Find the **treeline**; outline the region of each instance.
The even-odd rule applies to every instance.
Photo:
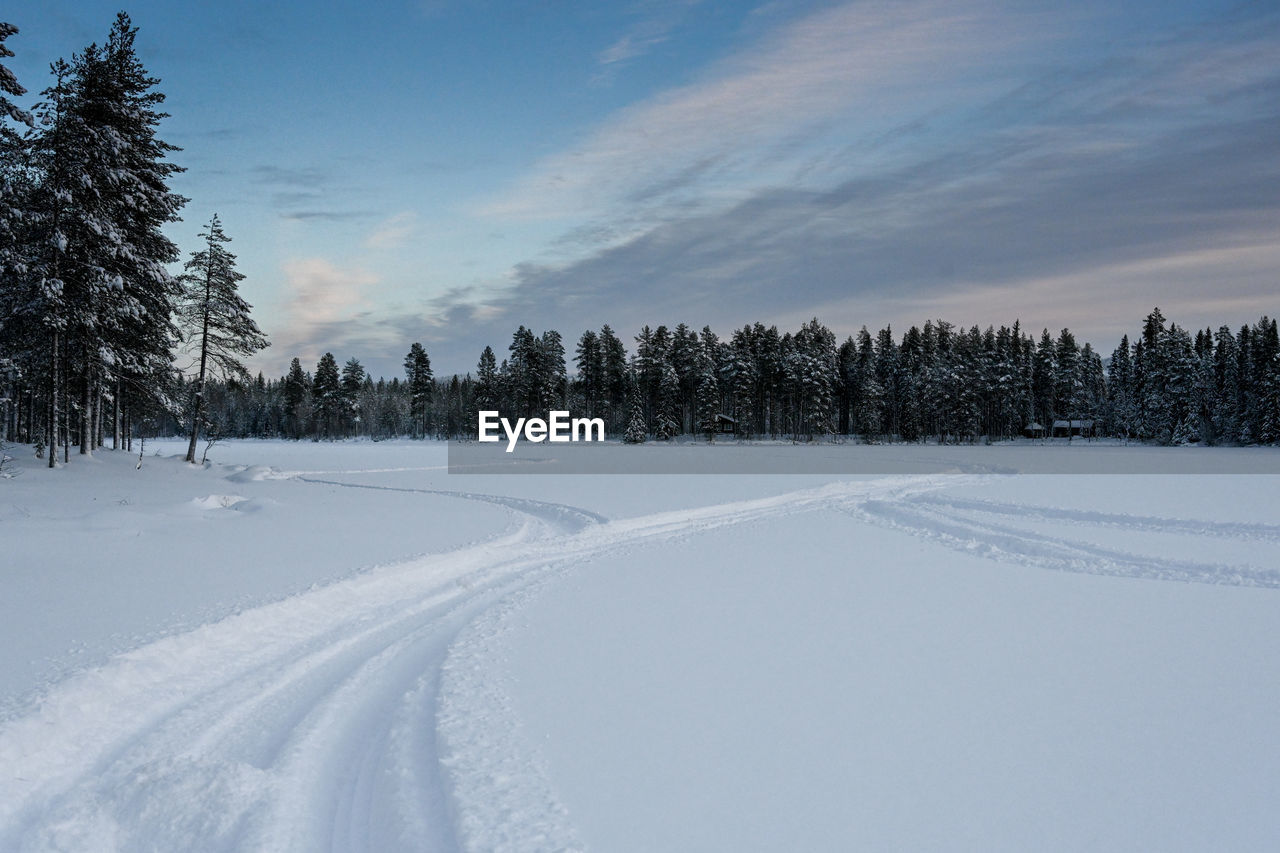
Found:
[[[248,379],[236,357],[266,346],[266,339],[248,318],[249,306],[234,293],[240,277],[216,216],[202,235],[206,248],[193,254],[184,274],[175,277],[166,266],[180,260],[177,247],[160,229],[175,221],[187,200],[169,189],[170,178],[183,169],[167,159],[178,149],[157,136],[165,97],[137,57],[136,30],[126,13],[119,13],[105,41],[50,66],[53,80],[32,112],[9,100],[26,93],[12,73],[0,64],[0,437],[34,443],[52,466],[74,446],[84,455],[110,438],[113,446],[128,445],[136,424],[151,432],[178,416],[196,427],[201,423],[199,384],[207,369],[223,377]],[[195,393],[181,383],[174,357],[187,354],[198,363]],[[0,58],[14,55],[3,42],[18,29],[0,22]]]
[[[1054,431],[1055,421],[1092,422],[1087,432],[1164,443],[1277,443],[1280,439],[1280,351],[1275,320],[1190,333],[1153,310],[1132,342],[1126,337],[1108,360],[1066,329],[1033,337],[1019,326],[959,328],[941,319],[910,328],[899,338],[888,328],[840,340],[816,319],[789,333],[757,323],[721,338],[708,327],[644,327],[629,348],[609,326],[582,333],[570,355],[558,331],[516,330],[502,360],[486,346],[473,373],[435,378],[426,349],[415,343],[406,356],[404,377],[374,380],[355,357],[340,365],[327,353],[310,372],[295,358],[286,377],[250,379],[240,359],[268,345],[236,291],[240,276],[218,218],[211,218],[181,276],[168,271],[179,251],[160,229],[175,220],[187,200],[169,190],[175,147],[157,137],[164,97],[134,51],[136,29],[121,12],[105,41],[52,66],[53,81],[30,114],[11,101],[26,91],[0,63],[0,438],[32,443],[53,462],[106,443],[128,446],[135,432],[191,435],[188,458],[195,461],[197,437],[248,436],[300,438],[474,436],[478,409],[526,417],[557,409],[604,419],[608,433],[635,441],[732,429],[740,437],[811,439],[852,434],[868,440],[964,442]],[[17,29],[0,23],[0,58],[12,55],[4,43]]]
[[[832,435],[855,435],[864,440],[966,442],[1022,436],[1032,424],[1051,430],[1055,421],[1093,421],[1092,434],[1164,443],[1275,443],[1280,440],[1280,347],[1275,320],[1265,317],[1248,327],[1190,332],[1166,320],[1157,308],[1131,342],[1127,335],[1111,355],[1108,368],[1089,342],[1081,345],[1069,330],[1032,337],[1019,326],[959,329],[946,321],[929,321],[896,338],[888,327],[874,334],[865,329],[841,342],[816,319],[789,333],[755,323],[722,339],[708,327],[696,332],[687,326],[642,328],[630,352],[610,326],[581,334],[570,362],[560,334],[517,329],[502,361],[486,346],[474,373],[435,379],[426,350],[416,343],[405,358],[406,377],[374,380],[354,357],[342,366],[328,353],[310,373],[295,358],[287,377],[246,383],[213,383],[208,393],[214,435],[305,438],[474,437],[476,411],[491,408],[512,416],[532,416],[555,408],[605,420],[608,433],[634,440],[713,432],[722,416],[733,419],[739,437],[811,439]]]

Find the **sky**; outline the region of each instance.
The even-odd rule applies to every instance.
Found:
[[[841,336],[891,324],[896,333],[939,316],[962,326],[1021,323],[1030,330],[1069,328],[1107,354],[1154,307],[1187,328],[1243,324],[1280,310],[1280,5],[1273,2],[1002,2],[955,0],[829,2],[650,0],[593,3],[444,0],[221,2],[128,3],[142,60],[168,98],[160,137],[181,147],[173,188],[191,200],[167,232],[187,255],[208,218],[218,213],[246,279],[240,286],[272,343],[251,365],[276,377],[296,355],[309,370],[324,351],[361,360],[374,375],[398,375],[411,342],[424,344],[438,374],[471,371],[486,343],[502,356],[517,325],[560,330],[570,347],[584,330],[608,323],[629,343],[642,325],[710,325],[721,334],[757,321],[791,330],[815,315]],[[48,64],[106,37],[121,0],[7,0],[2,17],[20,28],[8,65],[35,97],[49,83]]]

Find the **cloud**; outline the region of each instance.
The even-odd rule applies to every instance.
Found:
[[[966,5],[961,11],[953,4],[936,0],[917,4],[874,2],[849,4],[808,16],[756,47],[716,65],[702,80],[666,92],[620,111],[573,148],[546,158],[511,190],[482,207],[481,213],[495,217],[538,220],[601,214],[638,196],[657,202],[670,200],[692,185],[733,188],[778,177],[767,169],[774,147],[811,132],[825,122],[848,117],[860,107],[873,114],[878,103],[908,99],[934,85],[942,74],[956,75],[1010,51],[1033,29],[1017,17],[984,3]],[[635,41],[624,41],[611,48],[610,57],[629,54]]]
[[[475,334],[502,341],[515,324],[559,327],[568,337],[607,321],[623,331],[644,323],[709,322],[721,329],[756,320],[794,325],[815,313],[844,333],[863,325],[918,323],[941,312],[960,323],[998,323],[1020,318],[1033,327],[1070,325],[1107,350],[1155,304],[1186,325],[1238,323],[1274,307],[1276,261],[1280,253],[1280,77],[1265,85],[1248,75],[1221,89],[1181,90],[1179,97],[1199,102],[1233,103],[1237,109],[1163,123],[1164,107],[1139,127],[1092,123],[1125,95],[1117,91],[1081,111],[1074,96],[1069,110],[1042,116],[1048,123],[991,132],[882,174],[851,179],[827,189],[764,189],[724,210],[674,218],[566,265],[518,265],[513,286],[487,299],[484,323],[459,303],[457,316]],[[1144,91],[1164,90],[1164,84],[1147,78]]]
[[[420,227],[419,219],[416,213],[412,211],[402,211],[382,221],[374,229],[366,238],[363,244],[365,248],[374,249],[391,249],[400,247],[410,238],[416,234]]]
[[[282,219],[298,221],[345,221],[368,218],[373,215],[371,212],[358,210],[297,210],[279,213]]]
[[[642,3],[637,10],[642,16],[626,33],[597,55],[597,61],[604,67],[628,61],[645,55],[654,47],[666,41],[671,33],[683,20],[699,0],[677,0],[676,2]]]
[[[370,306],[372,291],[380,280],[375,274],[359,269],[343,269],[322,258],[297,258],[286,262],[283,267],[286,283],[286,295],[283,308],[287,321],[279,345],[279,351],[314,359],[325,349],[334,347],[347,337],[344,330],[359,314]]]
[[[546,159],[484,212],[502,219],[564,220],[563,230],[534,261],[514,264],[507,279],[461,286],[397,318],[364,317],[333,333],[383,347],[389,365],[406,341],[421,339],[441,372],[472,369],[485,343],[502,354],[514,327],[557,328],[568,340],[607,321],[627,340],[643,324],[708,323],[721,332],[754,320],[793,328],[814,313],[842,333],[892,322],[895,329],[941,315],[962,324],[1022,321],[1029,329],[1071,327],[1106,353],[1155,305],[1183,325],[1238,324],[1275,311],[1275,271],[1280,264],[1280,84],[1280,13],[1254,5],[1199,24],[1099,46],[1086,25],[1068,48],[1012,62],[1017,46],[1046,46],[1080,20],[1012,18],[981,2],[962,5],[861,4],[830,9],[794,24],[693,82],[621,111],[571,148]]]
[[[327,184],[330,179],[328,174],[316,167],[289,167],[271,164],[260,164],[251,168],[250,172],[255,182],[265,185],[317,189]]]

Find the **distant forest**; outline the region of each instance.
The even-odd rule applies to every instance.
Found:
[[[486,346],[473,374],[435,377],[427,350],[415,342],[406,354],[404,377],[372,379],[356,357],[341,365],[329,352],[309,371],[295,358],[282,378],[251,377],[240,361],[268,345],[236,290],[240,275],[216,215],[201,234],[204,244],[175,276],[168,267],[182,259],[160,228],[175,221],[187,200],[169,190],[175,148],[157,137],[164,98],[133,50],[136,29],[121,12],[105,41],[52,66],[52,82],[32,115],[8,100],[26,91],[0,64],[0,439],[33,444],[50,462],[105,445],[131,447],[135,435],[188,434],[193,462],[199,437],[376,438],[475,437],[477,410],[493,408],[508,416],[530,416],[556,409],[604,419],[608,433],[635,442],[732,431],[739,439],[856,436],[863,440],[965,442],[1055,433],[1113,436],[1167,444],[1280,443],[1280,341],[1275,320],[1191,333],[1152,311],[1134,337],[1122,339],[1108,361],[1066,329],[1033,337],[1018,325],[961,329],[939,319],[908,330],[898,339],[888,327],[873,335],[866,328],[842,342],[816,318],[790,333],[756,323],[721,338],[708,327],[643,327],[630,350],[609,326],[582,333],[570,357],[560,333],[517,328],[503,358]],[[13,55],[3,43],[16,29],[0,22],[0,58]]]
[[[1149,314],[1132,342],[1126,335],[1106,364],[1089,343],[1080,345],[1069,330],[1033,337],[1013,326],[960,329],[945,321],[928,321],[897,338],[887,327],[874,335],[865,329],[841,342],[816,318],[793,333],[757,324],[741,328],[724,341],[708,327],[698,333],[685,325],[641,329],[631,353],[609,326],[580,335],[570,364],[560,333],[517,329],[502,361],[486,346],[473,373],[435,378],[425,349],[414,343],[405,359],[405,377],[373,379],[355,357],[341,365],[327,352],[310,372],[295,358],[286,377],[209,384],[207,431],[213,436],[310,438],[395,437],[475,438],[477,410],[494,408],[509,416],[533,416],[555,408],[604,419],[609,434],[635,441],[714,433],[719,415],[736,420],[736,437],[808,440],[852,435],[869,442],[902,441],[974,442],[1022,436],[1035,424],[1051,433],[1055,421],[1094,421],[1087,433],[1167,444],[1273,444],[1280,441],[1280,340],[1275,319],[1264,318],[1235,332],[1226,326],[1191,332],[1165,319],[1158,308]],[[186,425],[175,415],[155,429],[177,433]],[[178,379],[176,398],[190,397],[190,381]]]

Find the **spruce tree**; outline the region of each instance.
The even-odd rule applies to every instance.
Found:
[[[631,397],[631,412],[627,427],[623,437],[623,442],[631,444],[644,443],[647,439],[647,430],[645,422],[643,403],[637,386],[633,391]]]
[[[283,382],[284,416],[285,428],[292,437],[299,438],[303,432],[301,407],[310,394],[310,379],[301,367],[300,360],[295,357],[291,362],[289,371]]]
[[[434,388],[433,375],[429,356],[420,343],[414,342],[406,356],[404,363],[406,382],[410,399],[410,412],[413,419],[415,436],[422,437],[427,434],[428,414]]]
[[[718,427],[719,401],[719,385],[717,381],[713,362],[710,356],[703,352],[698,365],[697,408],[697,416],[698,430],[706,436],[708,442],[713,441]]]
[[[342,393],[340,375],[336,360],[331,352],[326,352],[318,362],[313,378],[311,391],[317,432],[321,437],[332,438],[337,428],[337,422],[342,406]]]
[[[178,281],[177,315],[189,341],[198,353],[198,371],[194,383],[190,420],[190,436],[186,460],[194,464],[198,436],[202,423],[206,379],[211,371],[221,378],[246,381],[249,377],[241,358],[251,356],[269,345],[265,335],[250,316],[251,306],[239,295],[238,288],[245,275],[236,270],[236,257],[224,247],[232,240],[223,231],[219,217],[215,214],[201,235],[205,247],[192,253]]]
[[[575,363],[578,379],[578,385],[582,395],[584,407],[589,418],[602,414],[607,406],[603,353],[600,339],[593,330],[586,330],[580,338],[575,353]]]
[[[603,363],[605,389],[604,394],[607,400],[608,411],[606,423],[615,435],[625,412],[625,405],[628,398],[629,381],[626,350],[624,345],[607,323],[600,330],[600,345]]]
[[[680,432],[680,426],[677,420],[680,392],[679,381],[674,367],[669,363],[665,365],[659,387],[659,401],[654,423],[655,438],[662,441],[669,441]]]
[[[340,410],[342,423],[344,432],[348,434],[359,431],[357,426],[362,420],[362,414],[359,404],[360,393],[366,378],[366,373],[362,364],[354,355],[343,366],[340,380],[342,404]]]
[[[11,100],[9,96],[19,97],[27,93],[10,69],[0,62],[0,281],[16,270],[12,267],[17,261],[17,245],[23,214],[18,196],[18,178],[23,159],[24,143],[19,131],[33,127],[34,118]],[[7,38],[18,33],[18,28],[6,22],[0,22],[0,59],[14,56],[13,51],[4,43]]]
[[[499,402],[498,371],[496,363],[496,357],[491,347],[485,346],[477,366],[477,378],[475,387],[476,409],[481,410],[498,410]]]

